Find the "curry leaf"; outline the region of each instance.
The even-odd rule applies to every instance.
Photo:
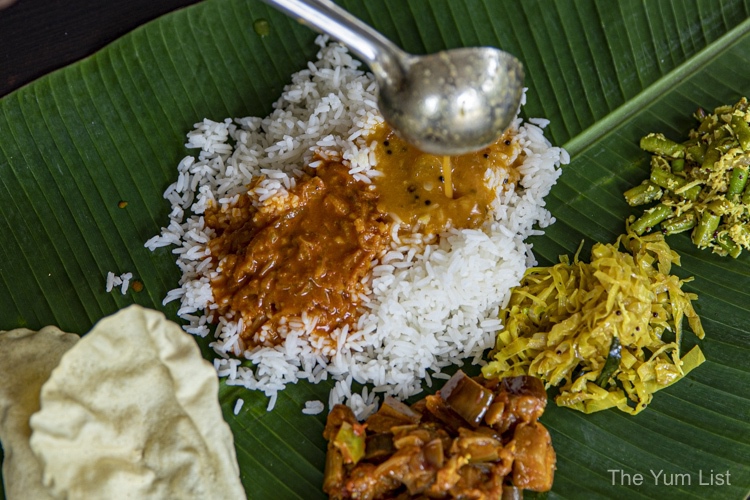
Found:
[[[183,135],[200,119],[267,114],[289,77],[314,56],[313,33],[255,0],[210,0],[151,22],[88,58],[0,99],[0,328],[58,326],[82,334],[99,318],[133,302],[163,310],[174,318],[175,308],[160,303],[180,277],[168,248],[149,253],[142,244],[167,221],[168,207],[160,195],[175,177],[175,166],[186,153]],[[551,0],[516,1],[504,0],[342,0],[344,6],[409,51],[419,53],[467,45],[495,45],[516,54],[526,66],[529,91],[524,115],[551,119],[547,135],[574,157],[546,202],[558,221],[533,243],[540,263],[552,264],[560,254],[574,252],[579,243],[612,242],[624,229],[623,219],[632,212],[620,194],[646,176],[648,157],[636,146],[641,135],[657,130],[679,140],[692,126],[690,115],[699,105],[709,108],[750,93],[750,3],[734,0],[635,1]],[[613,410],[590,416],[550,407],[543,419],[551,431],[559,461],[552,498],[743,498],[750,490],[750,270],[747,253],[735,261],[696,250],[683,234],[668,240],[682,256],[681,276],[696,276],[685,287],[701,295],[697,305],[708,333],[701,346],[709,360],[681,382],[657,394],[649,409],[633,418]],[[275,410],[267,414],[265,397],[222,384],[220,398],[234,434],[243,481],[250,498],[312,498],[320,495],[325,449],[322,433],[324,418],[301,415],[305,400],[326,400],[330,382],[314,386],[301,383],[281,393]],[[143,292],[104,293],[106,272],[131,272],[146,285]],[[271,33],[263,38],[253,31],[253,21],[267,19]],[[237,417],[232,410],[238,397],[246,402]],[[642,485],[629,484],[638,473],[643,477]]]

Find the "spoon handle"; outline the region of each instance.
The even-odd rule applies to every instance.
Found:
[[[266,3],[309,26],[332,37],[347,46],[352,52],[366,63],[379,81],[389,85],[397,85],[403,76],[403,64],[408,55],[380,33],[329,0],[262,0]]]

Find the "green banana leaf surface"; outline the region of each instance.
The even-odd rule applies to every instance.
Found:
[[[289,79],[315,55],[314,33],[256,0],[208,0],[144,25],[89,58],[44,77],[0,100],[0,329],[56,325],[67,331],[85,334],[98,319],[132,303],[159,309],[175,320],[176,304],[162,306],[162,299],[181,277],[168,247],[150,253],[142,244],[168,222],[169,207],[161,194],[176,177],[176,164],[186,155],[185,134],[201,119],[266,115]],[[411,53],[427,53],[460,46],[492,45],[516,54],[525,65],[528,100],[523,116],[548,118],[547,138],[568,150],[573,158],[545,203],[558,221],[532,243],[541,265],[555,264],[560,254],[572,254],[583,240],[585,257],[593,242],[613,242],[624,230],[624,218],[637,212],[626,205],[621,193],[647,176],[649,156],[638,148],[639,137],[656,130],[679,141],[694,124],[691,114],[700,106],[709,109],[750,93],[750,2],[733,0],[625,1],[564,0],[342,0],[341,4]],[[683,257],[679,275],[696,277],[684,287],[700,296],[696,306],[706,329],[705,341],[685,340],[684,350],[698,341],[708,360],[682,381],[657,394],[647,410],[634,417],[612,410],[590,415],[550,406],[542,419],[552,435],[558,459],[554,487],[548,498],[745,498],[750,483],[750,251],[734,260],[699,251],[684,233],[667,240]],[[270,414],[265,396],[222,384],[220,396],[225,416],[234,433],[242,480],[250,499],[320,498],[326,446],[322,437],[325,415],[305,416],[300,411],[309,399],[327,400],[330,382],[315,386],[303,382],[284,390]],[[106,272],[132,272],[145,286],[143,292],[105,293]],[[267,20],[271,33],[262,37],[252,29],[257,20]],[[238,397],[246,401],[237,417],[232,410]]]

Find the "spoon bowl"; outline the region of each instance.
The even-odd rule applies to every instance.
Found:
[[[522,94],[523,68],[515,58],[500,50],[487,47],[454,49],[424,56],[408,56],[404,62],[404,75],[399,85],[380,85],[379,108],[386,121],[406,140],[425,152],[443,155],[456,155],[478,150],[495,141],[509,125],[517,112]]]
[[[375,30],[328,0],[264,0],[264,1],[306,24],[340,41],[369,66],[379,85],[379,108],[384,118],[398,135],[426,153],[441,155],[457,155],[478,150],[495,141],[511,123],[519,107],[523,89],[523,65],[513,56],[498,49],[488,47],[455,49],[422,56],[407,54]]]

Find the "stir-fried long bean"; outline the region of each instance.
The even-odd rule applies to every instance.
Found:
[[[691,239],[699,248],[708,248],[721,255],[739,256],[743,248],[750,249],[750,141],[750,104],[743,98],[734,105],[717,107],[712,114],[700,109],[694,115],[700,124],[689,133],[688,139],[681,143],[672,140],[659,133],[649,134],[641,139],[639,147],[653,154],[649,179],[624,192],[625,201],[631,206],[646,205],[658,201],[656,205],[645,210],[640,218],[631,217],[631,227],[639,236],[658,227],[663,234],[669,235],[692,230]]]

